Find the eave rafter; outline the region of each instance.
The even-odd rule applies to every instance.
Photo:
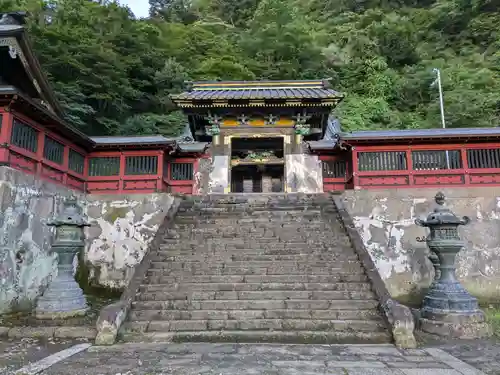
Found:
[[[274,100],[266,101],[268,100],[250,100],[240,104],[238,103],[231,103],[228,101],[208,101],[201,103],[190,100],[174,100],[174,103],[181,108],[209,108],[213,107],[226,108],[261,107],[335,107],[343,98],[335,98],[333,99],[325,99],[314,102],[307,100],[288,99],[282,102],[278,103]]]

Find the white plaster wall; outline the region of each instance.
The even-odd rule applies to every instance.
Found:
[[[299,154],[290,154],[285,156],[286,168],[286,179],[288,192],[307,193],[319,193],[323,192],[322,164],[317,155]]]
[[[150,243],[165,217],[174,200],[173,196],[165,194],[152,194],[148,195],[110,196],[88,196],[87,212],[92,226],[87,229],[87,244],[85,254],[85,259],[89,264],[90,276],[93,284],[109,288],[120,289],[125,287],[130,279],[134,267],[139,264],[146,253]]]
[[[228,174],[229,170],[229,156],[213,156],[212,161],[212,167],[210,171],[209,178],[209,184],[208,193],[225,193],[225,189],[229,186]]]

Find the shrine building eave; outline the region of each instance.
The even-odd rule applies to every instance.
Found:
[[[135,149],[155,149],[171,151],[172,153],[181,154],[201,154],[205,152],[209,145],[209,143],[203,142],[188,142],[181,140],[178,138],[168,138],[161,135],[151,135],[149,136],[103,136],[91,137],[91,139],[95,144],[94,148],[97,150],[102,150],[106,149],[110,150]]]
[[[90,137],[95,144],[94,148],[98,149],[111,148],[111,149],[122,148],[170,148],[168,147],[174,148],[176,144],[176,140],[172,138],[167,138],[160,135],[154,135],[150,136],[102,136]]]
[[[174,103],[181,108],[248,107],[328,107],[332,109],[343,99],[344,95],[330,88],[329,80],[310,80],[306,81],[228,81],[214,82],[208,81],[189,83],[187,91],[170,96]]]
[[[11,55],[11,65],[20,64],[19,70],[24,70],[30,81],[22,84],[27,85],[32,85],[35,92],[37,92],[37,96],[48,109],[59,116],[63,116],[63,110],[40,64],[33,51],[33,47],[28,35],[25,27],[27,14],[26,12],[12,12],[8,13],[0,13],[0,47],[8,48]],[[15,71],[13,67],[9,73]]]
[[[0,86],[0,105],[15,115],[18,113],[28,117],[44,126],[45,128],[70,139],[76,144],[87,150],[91,150],[95,143],[85,134],[72,126],[37,101],[21,92],[16,88],[11,86]]]
[[[454,143],[459,142],[496,140],[500,139],[500,128],[495,127],[489,128],[449,128],[419,129],[387,130],[357,131],[339,134],[341,140],[351,144],[369,144],[396,143],[415,144],[425,142]]]

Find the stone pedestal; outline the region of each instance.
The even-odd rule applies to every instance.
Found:
[[[73,275],[73,268],[72,263],[74,254],[73,250],[72,252],[58,253],[58,272],[57,276],[50,284],[42,296],[38,299],[35,314],[36,318],[41,319],[63,319],[71,317],[84,316],[88,310],[86,299],[81,288],[80,288]]]
[[[426,241],[431,253],[430,259],[436,269],[436,277],[423,301],[420,317],[420,329],[425,332],[452,338],[479,338],[491,335],[491,330],[485,319],[484,313],[479,309],[477,299],[469,294],[456,278],[455,273],[455,257],[465,244],[458,235],[458,226],[469,224],[469,217],[459,218],[447,208],[443,206],[445,198],[442,193],[438,193],[435,198],[438,207],[424,220],[417,219],[416,224],[431,229]]]

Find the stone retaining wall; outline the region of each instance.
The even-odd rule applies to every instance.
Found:
[[[360,234],[392,296],[405,302],[416,304],[421,301],[421,296],[433,277],[433,269],[426,256],[428,251],[425,243],[417,242],[415,238],[426,235],[426,230],[413,223],[416,218],[426,216],[434,209],[435,204],[433,198],[438,189],[387,189],[385,190],[364,190],[348,191],[343,194],[342,198],[347,209],[350,213]],[[460,228],[461,236],[466,240],[467,245],[457,258],[457,275],[470,292],[484,301],[500,301],[500,189],[491,187],[483,188],[463,188],[441,189],[447,198],[447,204],[459,216],[468,215],[472,221],[469,225]]]
[[[13,310],[30,310],[37,296],[41,294],[56,270],[55,254],[49,253],[53,230],[44,224],[57,213],[63,199],[73,194],[78,198],[92,225],[86,232],[87,241],[84,254],[86,275],[90,278],[90,283],[94,286],[116,289],[121,289],[128,283],[134,267],[139,263],[146,252],[150,242],[174,200],[173,196],[166,194],[157,194],[120,196],[86,195],[76,193],[62,186],[48,182],[7,167],[0,167],[0,314]]]

